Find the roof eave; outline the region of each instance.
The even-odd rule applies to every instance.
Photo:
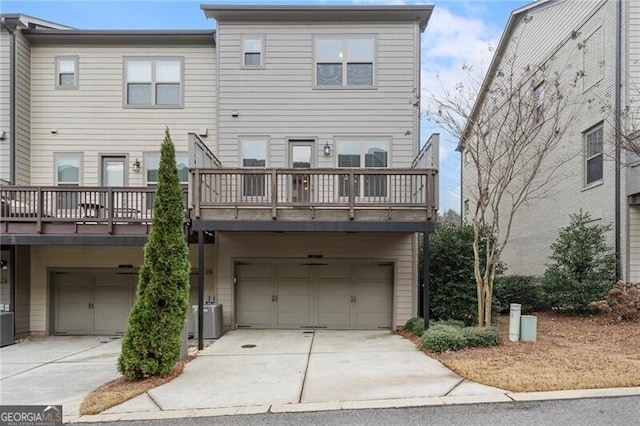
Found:
[[[30,42],[41,45],[54,44],[95,44],[128,43],[136,43],[150,45],[159,44],[172,45],[195,44],[215,45],[215,30],[60,30],[24,29],[23,34]]]
[[[207,18],[222,22],[227,21],[244,21],[248,22],[263,21],[296,21],[300,22],[309,21],[327,21],[337,17],[341,18],[345,21],[374,21],[378,18],[385,21],[395,21],[418,22],[421,32],[425,30],[434,9],[434,5],[392,5],[338,6],[296,5],[287,6],[283,5],[254,5],[250,6],[236,5],[221,5],[201,4],[201,8]]]
[[[477,112],[483,100],[487,89],[492,80],[499,62],[500,63],[510,35],[513,31],[518,20],[522,14],[537,7],[555,0],[538,0],[533,2],[512,11],[508,20],[504,31],[501,37],[484,79],[479,90],[478,94],[460,139],[455,151],[462,152],[464,149],[465,142],[469,135],[470,129],[470,123]]]

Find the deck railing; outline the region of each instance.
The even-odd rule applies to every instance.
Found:
[[[199,218],[203,209],[232,208],[270,208],[273,220],[277,218],[279,210],[297,208],[341,209],[349,211],[349,217],[353,218],[357,209],[412,209],[427,210],[427,218],[434,218],[436,209],[435,188],[437,171],[433,169],[342,168],[338,169],[311,169],[221,168],[219,169],[196,169],[192,171],[194,175],[194,217]]]
[[[153,207],[156,189],[151,187],[40,187],[18,186],[1,186],[0,191],[1,204],[0,213],[0,220],[5,223],[28,222],[34,222],[38,224],[37,229],[39,233],[43,223],[55,223],[76,222],[95,224],[107,224],[110,228],[115,224],[141,223],[146,224],[151,223],[153,216]],[[185,187],[184,197],[185,211],[187,207],[187,191]]]

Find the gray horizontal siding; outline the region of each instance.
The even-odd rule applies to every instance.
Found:
[[[38,46],[33,48],[32,69],[33,104],[32,109],[33,169],[32,184],[53,184],[53,152],[83,152],[84,172],[82,182],[86,185],[96,185],[100,183],[99,163],[100,155],[117,154],[127,154],[131,163],[137,158],[142,161],[144,152],[157,152],[163,139],[165,126],[169,126],[177,152],[187,152],[188,132],[197,132],[201,129],[209,129],[209,134],[215,134],[215,49],[211,46],[145,46],[141,47],[103,46]],[[123,60],[125,56],[145,57],[174,56],[184,57],[184,108],[133,109],[123,107]],[[59,55],[77,55],[79,59],[79,90],[56,90],[54,86],[55,57]],[[144,170],[134,174],[129,167],[128,185],[144,185]],[[57,128],[57,134],[50,133]]]
[[[0,130],[5,132],[5,139],[0,140],[0,179],[6,181],[10,181],[10,87],[10,34],[3,28],[0,32]]]
[[[217,153],[223,164],[239,165],[238,139],[242,136],[259,135],[269,137],[270,156],[269,165],[275,167],[287,166],[287,138],[313,138],[317,140],[317,167],[335,167],[336,155],[323,156],[320,151],[327,142],[334,146],[335,137],[343,135],[385,137],[391,141],[390,166],[397,167],[409,166],[417,151],[414,126],[417,110],[412,105],[415,100],[416,76],[415,58],[417,50],[415,43],[416,26],[412,24],[286,24],[220,23],[218,29],[219,81],[219,144]],[[313,35],[344,35],[363,34],[377,36],[376,89],[314,89]],[[241,69],[241,37],[245,34],[263,34],[265,38],[265,69]],[[238,111],[239,117],[233,118],[230,111]]]
[[[29,185],[32,165],[31,160],[31,47],[26,39],[17,31],[16,36],[16,127],[16,184],[21,185]]]

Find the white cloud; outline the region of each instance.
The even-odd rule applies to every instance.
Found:
[[[439,6],[435,8],[426,31],[422,36],[421,65],[422,112],[435,109],[426,103],[427,94],[431,93],[438,97],[446,91],[452,91],[459,82],[468,82],[468,72],[463,69],[463,65],[472,66],[475,74],[483,74],[487,69],[503,29],[490,27],[478,18],[459,15],[444,7]],[[427,139],[430,133],[441,132],[440,161],[440,211],[445,211],[450,208],[459,212],[460,207],[459,154],[453,152],[458,141],[444,129],[439,128],[434,123],[423,120],[423,137]]]

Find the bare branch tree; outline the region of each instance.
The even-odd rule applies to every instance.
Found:
[[[581,77],[553,57],[541,64],[531,65],[524,64],[518,59],[517,42],[509,56],[501,58],[500,66],[482,86],[477,75],[473,75],[473,69],[467,67],[468,80],[456,86],[455,90],[445,90],[440,94],[428,93],[425,100],[429,107],[428,117],[460,140],[459,149],[462,153],[465,173],[465,192],[470,198],[469,214],[474,230],[474,268],[478,300],[478,326],[491,325],[493,284],[500,257],[508,243],[515,217],[520,209],[533,199],[544,197],[552,186],[562,165],[576,154],[561,146],[561,141],[576,116],[576,106],[573,91]],[[486,255],[480,259],[481,245]]]

